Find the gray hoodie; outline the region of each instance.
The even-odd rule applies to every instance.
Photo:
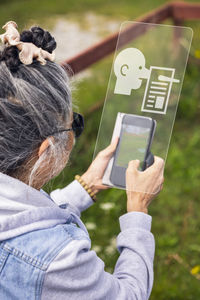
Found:
[[[50,264],[45,276],[42,291],[42,300],[53,299],[59,300],[70,299],[92,300],[90,292],[95,290],[96,299],[119,300],[145,300],[149,298],[153,283],[153,263],[155,247],[154,237],[150,231],[151,227],[151,216],[140,212],[129,212],[119,217],[119,222],[121,230],[117,237],[116,245],[120,255],[116,263],[113,274],[104,271],[104,263],[91,248],[91,241],[86,239],[82,240],[72,240],[55,258]],[[0,172],[0,241],[8,239],[33,230],[51,227],[57,224],[66,222],[66,215],[72,216],[77,224],[88,234],[87,230],[80,218],[81,212],[94,204],[94,203],[83,187],[75,180],[63,189],[57,189],[53,191],[49,195],[42,189],[39,191],[27,185],[21,181]],[[57,214],[51,215],[51,207],[59,206],[63,207],[68,203],[67,209],[59,210]]]

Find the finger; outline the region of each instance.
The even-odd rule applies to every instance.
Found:
[[[119,139],[119,136],[115,136],[117,137],[113,138],[113,141],[112,139],[111,144],[115,144],[118,143]]]
[[[160,166],[161,167],[163,167],[165,162],[164,161],[161,157],[155,156],[154,157],[154,163]]]
[[[110,144],[110,145],[103,150],[101,152],[102,155],[108,156],[113,154],[116,149],[119,139],[119,137],[115,137],[114,139]]]
[[[128,172],[131,171],[138,170],[140,163],[140,161],[138,160],[132,160],[130,161],[129,161],[127,170]]]
[[[157,156],[154,156],[154,163],[145,170],[145,172],[151,172],[151,170],[156,168],[157,169],[161,170],[164,169],[164,160],[161,158]]]
[[[107,148],[108,149],[111,151],[115,151],[116,148],[119,140],[119,139],[118,135],[117,138],[116,136]]]

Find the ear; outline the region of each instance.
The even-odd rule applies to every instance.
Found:
[[[38,153],[39,158],[41,155],[49,146],[50,145],[49,142],[48,138],[47,138],[41,143]],[[53,142],[53,137],[50,137],[52,140]]]
[[[123,64],[120,69],[120,72],[122,76],[126,76],[127,72],[127,71],[129,68],[130,67],[126,64]]]

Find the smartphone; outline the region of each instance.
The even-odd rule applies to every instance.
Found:
[[[144,171],[147,165],[146,162],[148,156],[150,152],[150,149],[155,131],[156,125],[156,121],[151,118],[135,115],[125,114],[122,119],[119,141],[115,152],[113,164],[111,172],[110,179],[111,183],[117,186],[124,187],[126,186],[125,178],[126,174],[126,170],[128,166],[129,161],[131,160],[140,159],[140,165],[139,170]]]

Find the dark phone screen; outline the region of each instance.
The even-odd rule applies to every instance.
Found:
[[[122,123],[122,135],[121,133],[119,148],[116,159],[116,165],[122,167],[127,168],[128,164],[129,161],[132,160],[139,159],[141,163],[140,165],[140,169],[141,167],[145,157],[146,150],[148,143],[150,131],[150,128],[140,127],[132,125]]]

